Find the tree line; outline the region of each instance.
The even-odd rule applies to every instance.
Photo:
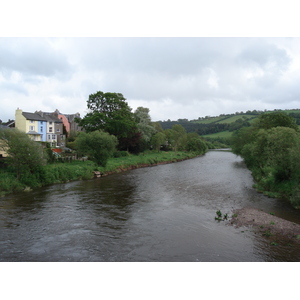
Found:
[[[161,125],[163,129],[168,129],[172,128],[175,124],[178,124],[184,127],[187,132],[195,132],[199,134],[200,136],[210,134],[212,134],[224,131],[231,131],[231,132],[239,129],[243,127],[247,127],[250,126],[249,120],[244,117],[242,117],[237,120],[231,123],[217,123],[218,121],[206,124],[189,122],[180,119],[177,121],[168,121],[160,122]]]
[[[282,112],[276,112],[260,115],[258,118],[250,127],[245,127],[237,131],[233,135],[231,144],[232,146],[232,151],[243,158],[247,166],[251,170],[256,183],[256,187],[260,190],[264,191],[267,195],[284,198],[290,201],[294,207],[300,208],[300,157],[299,153],[300,147],[300,135],[299,128],[294,118]]]
[[[79,133],[71,144],[68,145],[79,152],[87,155],[99,165],[105,166],[108,159],[116,151],[121,151],[136,154],[149,150],[159,151],[164,150],[172,150],[176,151],[180,150],[191,151],[201,154],[206,152],[209,145],[196,133],[188,134],[182,125],[176,124],[171,128],[164,130],[161,126],[159,122],[152,122],[149,113],[149,109],[144,107],[138,107],[133,113],[122,93],[106,93],[100,91],[90,95],[87,104],[89,111],[83,119],[77,120],[78,124],[84,129],[84,132]]]

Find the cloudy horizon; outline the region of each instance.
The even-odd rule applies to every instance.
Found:
[[[14,119],[15,110],[19,107],[24,111],[33,112],[37,110],[52,111],[58,109],[63,113],[70,114],[78,112],[83,116],[88,112],[86,102],[90,94],[98,91],[122,93],[133,111],[140,106],[149,108],[152,121],[186,119],[192,120],[207,116],[213,116],[251,110],[264,110],[300,108],[300,92],[298,87],[300,80],[300,38],[248,38],[182,37],[156,38],[146,37],[48,38],[8,38],[0,38],[0,77],[1,105],[0,118],[4,123],[9,119]]]

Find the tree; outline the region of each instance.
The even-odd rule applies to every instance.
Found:
[[[152,125],[155,129],[157,133],[158,132],[163,132],[164,131],[162,127],[160,122],[153,122]]]
[[[176,124],[172,126],[172,128],[169,134],[170,134],[170,140],[175,152],[181,147],[182,148],[184,148],[186,143],[186,131],[182,125]]]
[[[205,141],[203,141],[201,137],[196,133],[188,133],[187,136],[187,150],[201,154],[203,154],[207,151],[208,147]]]
[[[268,173],[273,176],[276,182],[287,180],[291,180],[296,177],[294,176],[299,174],[300,160],[299,154],[300,144],[300,133],[288,127],[278,127],[280,126],[269,129],[259,129],[255,142],[251,144],[251,151],[248,151],[251,156],[252,161],[252,165],[258,166],[264,175]],[[242,154],[247,157],[245,148]]]
[[[294,118],[282,112],[277,112],[273,113],[265,113],[259,116],[256,122],[252,126],[248,127],[244,127],[234,133],[231,140],[232,148],[233,152],[238,155],[241,155],[243,147],[248,144],[254,143],[257,138],[257,135],[260,129],[269,129],[277,127],[285,127],[293,129],[298,131],[298,126],[296,123]],[[246,157],[245,161],[248,159]]]
[[[300,134],[294,119],[283,113],[273,113],[271,114],[265,114],[260,116],[257,122],[250,127],[241,129],[233,136],[232,143],[232,148],[233,152],[241,156],[250,170],[259,188],[268,192],[274,192],[281,197],[289,199],[295,207],[300,207],[300,158],[299,154],[300,144]]]
[[[107,161],[112,155],[117,145],[118,141],[116,137],[106,132],[101,131],[97,130],[92,132],[87,133],[82,131],[78,136],[75,142],[76,144],[76,149],[81,153],[86,155],[93,161],[98,165],[105,167],[107,163]]]
[[[151,122],[151,118],[149,114],[149,109],[147,108],[142,107],[138,107],[134,113],[135,118],[137,123],[137,127],[138,129],[142,134],[142,138],[145,142],[149,143],[153,135],[156,131],[156,129],[152,126]]]
[[[15,128],[12,129],[8,128],[6,129],[0,129],[0,133],[1,147],[7,154],[6,163],[14,169],[16,173],[17,179],[19,179],[21,175],[25,176],[29,173],[32,174],[39,171],[40,167],[46,164],[46,161],[42,147],[40,144],[30,139],[26,133],[22,132]]]
[[[153,136],[151,141],[153,148],[157,151],[159,151],[162,145],[165,144],[166,140],[166,135],[162,132],[158,132],[154,135]]]
[[[259,129],[269,129],[271,128],[280,126],[281,127],[288,127],[294,129],[294,130],[298,130],[298,125],[296,124],[296,120],[292,117],[283,112],[277,112],[273,113],[265,113],[259,116],[258,119],[257,123],[254,125]]]
[[[118,144],[125,148],[129,146],[124,144],[124,140],[130,141],[131,145],[134,140],[129,140],[134,137],[135,138],[138,131],[136,122],[133,114],[124,97],[121,93],[114,93],[98,91],[97,93],[89,95],[89,99],[87,101],[87,106],[90,111],[83,119],[77,120],[79,125],[83,127],[86,132],[91,132],[97,130],[102,130],[112,135],[116,136],[119,141],[123,138],[123,142]]]

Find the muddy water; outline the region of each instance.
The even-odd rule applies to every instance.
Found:
[[[192,261],[300,261],[300,249],[295,245],[290,245],[278,239],[277,246],[272,246],[270,238],[256,234],[248,228],[235,228],[223,222],[217,222],[214,218],[218,209],[231,216],[234,209],[244,207],[255,207],[300,224],[300,212],[293,209],[289,204],[277,199],[268,198],[256,192],[252,187],[253,181],[250,173],[245,167],[241,159],[230,152],[220,151],[210,151],[204,156],[178,163],[139,169],[92,180],[56,185],[26,193],[0,198],[0,261],[179,261]]]

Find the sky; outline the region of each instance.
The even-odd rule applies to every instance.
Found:
[[[204,17],[204,12],[189,10],[189,16],[182,13],[177,1],[172,4],[177,10],[169,23],[165,21],[162,27],[143,27],[149,30],[136,31],[142,23],[142,16],[133,13],[124,17],[120,12],[125,6],[113,14],[99,14],[104,18],[97,28],[106,23],[115,24],[114,20],[120,18],[122,23],[111,30],[97,31],[91,30],[93,23],[85,31],[81,32],[81,26],[87,19],[75,22],[73,16],[74,31],[53,26],[45,26],[39,32],[34,19],[35,28],[28,20],[14,30],[0,33],[0,118],[3,122],[14,118],[15,110],[19,108],[26,112],[58,110],[63,113],[70,114],[79,112],[82,118],[88,111],[86,102],[89,96],[97,91],[122,93],[133,112],[140,106],[149,108],[152,121],[186,119],[192,120],[207,116],[213,116],[251,110],[267,110],[300,108],[300,38],[281,35],[282,24],[276,31],[264,31],[260,28],[252,33],[246,30],[253,27],[253,14],[246,15],[251,24],[244,27],[223,20],[229,20],[227,15],[217,24],[214,20],[215,31],[197,31],[193,20],[196,15]],[[189,26],[183,31],[182,20],[177,18],[180,14]],[[234,26],[233,35],[219,30],[227,25],[229,33]],[[276,15],[269,14],[269,21],[276,25]],[[128,23],[122,22],[133,16],[138,23]],[[161,12],[158,16],[158,25],[166,16]],[[256,12],[256,23],[260,20],[267,21]],[[203,21],[208,25],[213,25],[210,18]],[[148,7],[150,15],[156,10]],[[166,29],[170,23],[174,31]],[[127,24],[127,31],[120,30]],[[58,24],[64,17],[58,16]],[[232,19],[241,21],[241,16]],[[25,32],[18,31],[25,26]],[[147,22],[149,14],[144,14]],[[290,9],[291,20],[294,14]],[[213,3],[209,10],[214,10]],[[5,21],[12,22],[8,17]],[[32,18],[38,18],[35,13]],[[152,24],[156,23],[152,17]],[[242,27],[241,31],[235,30]]]

